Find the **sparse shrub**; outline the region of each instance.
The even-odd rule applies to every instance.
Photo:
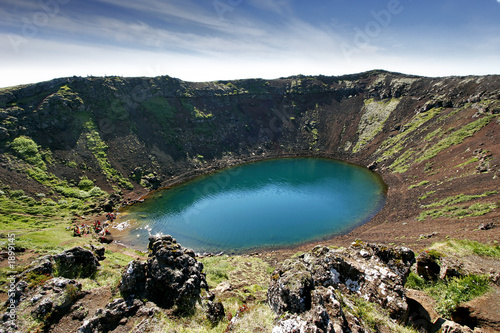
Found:
[[[24,190],[20,189],[18,190],[16,190],[10,191],[10,198],[19,198],[23,196],[24,196],[25,193]]]
[[[72,284],[68,284],[66,287],[65,291],[66,297],[70,299],[72,301],[74,301],[78,299],[80,292],[79,288],[76,285]]]
[[[43,284],[51,278],[51,276],[47,274],[39,274],[33,271],[28,273],[24,279],[28,284],[30,288],[36,286],[42,285]]]
[[[78,188],[81,190],[87,191],[93,188],[94,186],[94,185],[93,181],[85,177],[81,179],[78,185]]]
[[[88,193],[89,195],[93,197],[105,195],[107,193],[100,188],[101,187],[95,186],[94,186]]]
[[[10,144],[10,148],[14,150],[16,154],[25,161],[30,164],[42,168],[40,169],[45,169],[46,167],[41,155],[38,149],[38,145],[30,138],[25,136],[21,136],[15,139],[14,139],[12,143]]]

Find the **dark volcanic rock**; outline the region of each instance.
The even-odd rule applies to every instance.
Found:
[[[29,275],[27,274],[33,273],[39,275],[45,275],[49,276],[53,274],[54,266],[53,257],[49,255],[40,258],[36,261],[33,267],[28,269],[20,274],[20,279],[22,279],[27,276]]]
[[[137,315],[143,315],[151,317],[160,312],[160,310],[154,305],[150,303],[142,304],[144,303],[134,298],[131,302],[127,302],[123,299],[118,299],[106,305],[105,309],[99,309],[96,315],[83,323],[83,324],[77,331],[83,333],[108,332],[113,330],[125,319]]]
[[[417,258],[416,263],[417,274],[427,280],[435,280],[439,277],[440,273],[440,265],[437,260],[439,259],[434,256],[423,250]]]
[[[83,278],[88,277],[95,273],[100,265],[95,255],[89,250],[84,249],[80,247],[75,247],[53,257],[53,260],[57,267],[59,275],[64,277],[71,278],[79,277]]]
[[[193,251],[184,248],[179,244],[170,236],[149,237],[149,257],[147,262],[132,261],[128,266],[122,277],[120,289],[125,296],[144,297],[162,307],[169,308],[175,305],[180,309],[189,310],[193,308],[196,303],[200,298],[201,289],[207,288],[205,276],[202,272],[203,265],[195,259]]]
[[[405,296],[403,286],[411,266],[415,261],[413,252],[405,248],[388,248],[384,246],[372,244],[365,244],[357,242],[347,249],[340,249],[334,250],[321,246],[317,246],[310,252],[302,255],[297,259],[289,259],[282,263],[273,273],[268,293],[268,302],[273,311],[279,314],[289,313],[286,317],[278,322],[276,328],[277,332],[290,332],[307,330],[312,327],[327,332],[341,330],[347,331],[356,329],[357,322],[350,313],[344,313],[337,296],[336,292],[356,295],[369,301],[377,303],[387,309],[392,318],[405,321],[408,314],[408,307]]]
[[[120,290],[125,294],[132,296],[143,295],[145,291],[146,279],[146,263],[136,260],[129,262],[126,271],[122,274],[122,278],[120,284]]]
[[[208,300],[205,305],[205,310],[208,320],[214,325],[215,325],[224,318],[225,314],[224,305],[220,302],[213,302],[212,300]]]

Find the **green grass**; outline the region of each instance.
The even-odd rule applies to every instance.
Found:
[[[227,256],[213,256],[215,257],[210,257],[199,259],[204,265],[204,271],[206,274],[207,282],[210,287],[214,287],[221,283],[221,282],[226,281],[230,278],[228,274],[230,270],[234,269],[234,267],[230,266]]]
[[[488,191],[484,193],[477,195],[471,195],[461,194],[453,196],[448,197],[430,204],[424,206],[422,206],[426,208],[443,206],[455,204],[465,202],[471,201],[475,199],[487,197],[491,195],[495,195],[498,194],[498,191]]]
[[[419,200],[423,200],[427,198],[433,194],[437,192],[435,191],[428,191],[418,198]]]
[[[343,307],[344,312],[348,311],[361,320],[371,331],[378,332],[410,333],[418,333],[415,329],[401,325],[391,319],[387,311],[377,304],[375,303],[369,302],[360,297],[354,296],[340,295],[338,291],[337,294]]]
[[[357,317],[361,319],[369,328],[373,330],[378,331],[380,326],[382,326],[384,322],[384,316],[381,315],[377,308],[375,304],[367,301],[361,298],[355,297],[357,298],[353,298],[355,306],[353,309],[353,314]]]
[[[101,267],[92,278],[82,279],[81,281],[84,290],[90,290],[94,288],[105,286],[110,286],[114,291],[118,292],[117,289],[121,280],[122,273],[129,262],[138,258],[119,252],[112,252],[109,250],[105,250],[105,259],[99,263],[101,263]]]
[[[435,299],[436,303],[436,311],[443,317],[450,319],[453,312],[459,304],[469,301],[486,293],[489,289],[489,279],[487,275],[470,275],[458,278],[457,277],[447,280],[439,280],[435,282],[425,280],[413,272],[411,272],[405,285],[406,288],[421,290],[425,292]]]
[[[200,260],[204,266],[204,271],[207,276],[207,281],[212,288],[223,281],[227,281],[239,283],[248,282],[249,287],[255,284],[259,284],[267,289],[267,285],[269,281],[269,274],[274,270],[268,263],[257,257],[231,256],[224,255],[222,256],[217,256],[201,258]]]
[[[359,136],[359,139],[353,149],[354,153],[358,152],[378,134],[383,130],[384,124],[387,119],[396,108],[399,105],[400,99],[394,99],[379,101],[375,101],[372,99],[363,101],[365,105],[361,119],[359,123],[357,132]]]
[[[11,234],[15,234],[15,243],[16,247],[20,247],[32,250],[40,254],[56,254],[68,248],[76,246],[81,246],[88,242],[90,238],[81,237],[73,237],[72,232],[65,229],[69,224],[62,221],[55,222],[41,226],[36,225],[35,221],[32,220],[27,222],[25,221],[19,225],[15,225],[13,229],[9,226],[5,230],[3,225],[2,228],[3,232]],[[0,242],[4,247],[5,245],[3,239]],[[15,228],[20,226],[22,228]]]
[[[211,113],[207,113],[195,107],[194,106],[193,112],[194,110],[194,115],[196,119],[209,119],[213,117],[213,114]]]
[[[434,108],[424,113],[420,113],[414,116],[408,123],[403,131],[397,135],[389,138],[384,141],[381,145],[377,152],[382,153],[382,156],[376,161],[380,162],[389,158],[398,153],[404,149],[404,145],[407,141],[412,133],[420,129],[422,125],[423,125],[434,117],[442,112],[443,108]]]
[[[459,168],[465,166],[469,164],[474,163],[479,161],[478,158],[474,157],[470,159],[465,162],[460,164],[456,166],[455,167],[455,168]]]
[[[452,133],[446,137],[430,148],[426,150],[424,154],[415,160],[415,162],[419,162],[427,160],[432,158],[442,151],[454,145],[460,144],[467,138],[473,136],[477,132],[490,123],[496,116],[490,115],[479,119],[466,125],[460,129]]]
[[[443,130],[441,127],[428,134],[426,136],[423,140],[430,141],[436,136],[441,137],[443,134]]]
[[[423,221],[429,218],[433,219],[441,217],[453,217],[460,218],[478,216],[483,216],[497,208],[498,208],[498,204],[494,203],[475,203],[468,205],[456,205],[460,203],[463,203],[498,194],[498,191],[488,191],[478,195],[471,195],[461,194],[444,198],[440,200],[423,206],[425,208],[433,208],[421,212],[417,218],[418,221]]]
[[[52,190],[59,193],[65,197],[83,199],[91,197],[100,197],[105,195],[106,193],[96,186],[93,186],[93,181],[82,179],[83,184],[79,184],[79,187],[73,187],[68,185],[66,181],[60,179],[53,174],[46,171],[36,166],[26,165],[21,170],[25,172],[28,176],[44,186],[48,187]],[[84,190],[83,188],[88,188],[88,190]],[[93,187],[89,188],[90,184]]]
[[[412,149],[408,149],[395,160],[389,167],[391,169],[395,172],[398,173],[403,173],[407,171],[411,165],[413,163],[409,163],[408,161],[415,153]]]
[[[486,244],[475,241],[469,240],[462,240],[452,239],[445,242],[436,243],[431,246],[432,249],[436,249],[446,254],[451,254],[459,256],[464,256],[477,255],[483,257],[488,257],[496,259],[500,259],[500,246],[496,244]]]
[[[159,97],[153,97],[141,103],[141,104],[147,112],[153,115],[159,123],[164,128],[168,127],[174,120],[177,111],[175,107],[170,104],[166,98],[157,96]]]
[[[96,159],[102,171],[105,175],[108,180],[114,182],[118,182],[121,187],[128,189],[133,189],[133,185],[118,171],[112,167],[107,157],[107,151],[108,147],[102,140],[99,134],[97,127],[93,121],[89,120],[84,125],[88,133],[85,135],[87,147],[91,152]]]
[[[78,188],[81,190],[87,191],[93,188],[94,186],[94,185],[93,181],[87,178],[88,177],[84,177],[79,181],[78,186]]]
[[[498,205],[495,203],[476,203],[471,205],[462,205],[446,206],[441,208],[433,209],[428,210],[421,212],[417,218],[418,221],[424,221],[428,218],[434,219],[442,217],[455,218],[459,218],[459,219],[467,217],[483,216],[498,208]]]
[[[425,181],[427,180],[423,181],[422,181],[417,184],[411,185],[408,187],[408,190],[410,190],[417,187],[424,186],[429,184],[429,181]]]

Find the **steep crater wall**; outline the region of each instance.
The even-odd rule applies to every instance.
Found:
[[[37,84],[3,89],[0,93],[0,177],[5,195],[15,189],[23,189],[28,196],[58,199],[65,196],[64,186],[76,187],[84,177],[105,191],[137,194],[162,185],[169,185],[205,172],[252,160],[286,156],[317,156],[334,158],[371,167],[381,174],[390,187],[388,205],[368,226],[357,231],[362,234],[374,225],[382,226],[386,222],[421,224],[411,232],[436,231],[422,223],[436,219],[450,222],[461,217],[472,217],[474,223],[482,216],[498,217],[498,195],[491,192],[498,188],[499,162],[499,144],[500,76],[429,78],[377,71],[340,77],[300,76],[270,80],[256,79],[199,83],[186,82],[166,76],[153,78],[91,77],[63,78]],[[456,216],[450,211],[436,212],[439,200],[460,195],[472,195],[482,206],[472,212],[466,207]],[[372,230],[367,240],[379,241]]]

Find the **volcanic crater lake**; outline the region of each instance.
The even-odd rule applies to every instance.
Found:
[[[127,232],[118,236],[119,241],[137,248],[146,249],[149,235],[160,234],[170,234],[181,244],[198,252],[220,252],[239,253],[257,249],[292,246],[346,233],[370,220],[385,204],[386,186],[378,175],[365,168],[335,160],[312,158],[291,158],[262,161],[246,164],[209,174],[183,184],[154,192],[143,202],[126,208],[119,216],[117,223],[131,225]]]

